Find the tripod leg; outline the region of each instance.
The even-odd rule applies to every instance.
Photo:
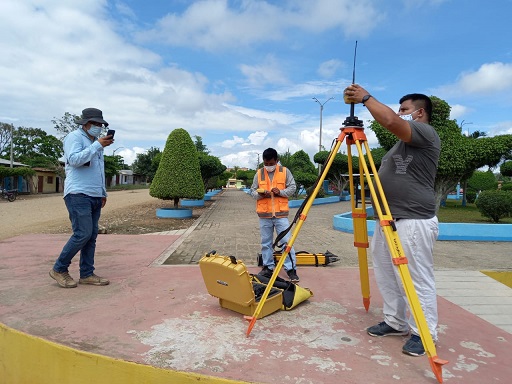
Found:
[[[362,201],[361,207],[357,207],[357,198],[355,192],[351,147],[351,146],[347,144],[347,149],[349,176],[353,223],[354,227],[354,246],[357,247],[359,271],[360,275],[361,292],[363,299],[363,304],[367,313],[370,305],[370,289],[368,267],[367,248],[369,247],[367,225],[367,216],[364,198],[364,179],[361,175],[361,183],[360,181]]]
[[[261,298],[252,316],[244,316],[245,319],[250,322],[246,335],[248,337],[253,328],[274,283],[291,249],[312,205],[314,200],[317,195],[330,168],[334,159],[335,155],[338,151],[346,135],[342,132],[337,139],[337,141],[330,153],[328,162],[322,172],[316,186],[304,208],[304,209],[288,243],[283,252],[280,259],[275,268],[273,273]]]
[[[423,345],[428,357],[432,369],[438,381],[442,384],[442,366],[448,362],[439,358],[437,355],[435,345],[433,341],[416,291],[407,265],[408,261],[406,257],[386,200],[378,174],[369,149],[368,143],[364,141],[365,150],[372,170],[374,175],[374,181],[379,193],[378,196],[370,177],[370,173],[362,150],[361,142],[357,139],[355,142],[359,155],[359,160],[364,169],[364,173],[374,202],[380,202],[384,211],[383,213],[379,203],[375,204],[374,208],[378,214],[379,223],[382,228],[392,259],[393,263],[398,269],[411,312],[416,323]]]

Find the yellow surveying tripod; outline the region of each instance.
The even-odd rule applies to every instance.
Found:
[[[343,141],[347,139],[347,148],[349,175],[349,180],[354,228],[354,245],[358,250],[358,256],[362,294],[364,307],[368,311],[370,300],[370,293],[367,254],[368,243],[367,218],[365,199],[365,181],[368,186],[373,202],[381,201],[382,207],[375,203],[374,210],[377,214],[379,224],[383,230],[393,263],[398,269],[413,317],[417,325],[421,339],[433,372],[439,382],[442,383],[442,365],[449,362],[439,358],[426,321],[407,265],[408,261],[403,249],[372,157],[364,130],[362,121],[354,116],[354,106],[352,102],[350,116],[346,118],[339,134],[313,191],[306,203],[295,228],[275,268],[272,276],[252,316],[244,316],[250,323],[246,335],[248,336],[253,328],[274,283],[292,247],[325,178]],[[360,172],[361,206],[356,208],[351,151],[352,144],[356,146],[358,154]],[[369,168],[363,153],[363,145],[368,158]],[[375,175],[373,180],[371,180],[371,174]]]

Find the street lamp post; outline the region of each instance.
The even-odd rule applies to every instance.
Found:
[[[120,149],[124,149],[124,147],[119,147],[113,150],[113,156],[115,156],[116,151],[118,151]]]
[[[319,140],[319,153],[322,149],[322,119],[324,105],[330,100],[335,98],[333,97],[331,97],[322,103],[315,97],[311,98],[320,105],[320,121]],[[321,172],[321,166],[319,163],[319,175]]]
[[[465,125],[469,125],[474,123],[470,122],[465,122],[465,120],[462,120],[460,126],[462,133],[463,131],[463,126]],[[470,132],[468,127],[467,133],[467,137],[470,137]]]

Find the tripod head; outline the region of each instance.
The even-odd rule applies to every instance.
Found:
[[[350,103],[350,116],[346,117],[345,121],[343,122],[343,126],[348,127],[363,127],[363,121],[358,119],[354,114],[354,108],[355,104],[354,103]],[[356,83],[355,82],[355,74],[356,62],[357,44],[357,40],[355,44],[354,56],[353,69],[353,73],[352,84]]]
[[[351,103],[351,109],[350,116],[347,116],[343,124],[344,127],[363,127],[363,121],[358,119],[358,117],[354,115],[354,103]]]

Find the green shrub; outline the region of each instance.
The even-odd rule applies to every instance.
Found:
[[[482,190],[482,191],[487,190],[496,189],[497,182],[496,177],[491,171],[475,171],[468,181],[467,184],[468,187],[477,191]]]
[[[476,201],[476,205],[482,216],[490,218],[490,220],[497,223],[503,217],[510,215],[512,211],[512,192],[495,190],[488,190],[480,193]]]
[[[501,189],[503,191],[512,191],[512,182],[505,182],[507,183],[503,183]]]
[[[476,192],[474,191],[467,191],[466,194],[466,201],[471,204],[475,202],[476,198]]]
[[[182,128],[178,128],[171,132],[167,140],[158,168],[150,186],[150,195],[157,198],[165,200],[174,200],[174,206],[177,207],[180,198],[201,199],[204,197],[204,185],[202,181],[197,149],[188,132]]]
[[[503,163],[500,168],[500,172],[502,175],[512,177],[512,160],[511,162],[510,160]]]

